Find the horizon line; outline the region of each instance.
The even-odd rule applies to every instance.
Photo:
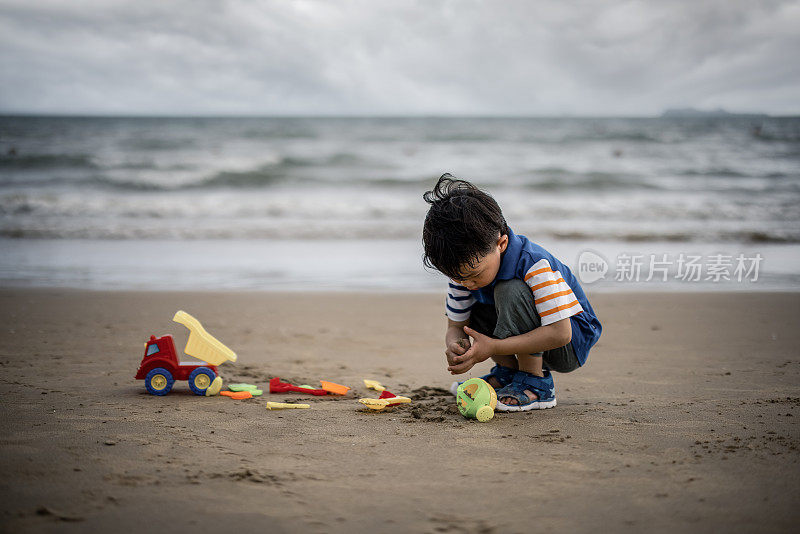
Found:
[[[676,119],[743,118],[800,118],[800,113],[792,114],[772,114],[757,112],[732,112],[716,115],[712,113],[706,114],[702,112],[695,115],[688,115],[640,114],[600,115],[584,114],[411,114],[264,114],[260,113],[242,114],[209,113],[205,114],[177,113],[173,114],[141,113],[82,113],[66,112],[62,113],[42,112],[17,112],[0,110],[0,117],[37,118],[160,118],[191,119],[264,119],[275,118],[298,119],[654,119],[659,118]]]

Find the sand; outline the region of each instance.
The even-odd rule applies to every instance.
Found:
[[[556,377],[558,408],[537,412],[501,414],[484,424],[462,418],[445,390],[453,380],[444,368],[442,295],[227,293],[143,293],[0,289],[0,357],[2,436],[0,519],[3,532],[141,531],[366,532],[597,532],[745,532],[794,530],[800,518],[800,427],[800,294],[598,294],[590,297],[606,329],[584,368]],[[181,351],[188,332],[170,319],[178,308],[198,316],[208,330],[238,353],[239,360],[219,368],[225,381],[264,384],[272,376],[315,385],[320,378],[356,387],[345,398],[269,394],[250,400],[195,397],[181,381],[166,398],[147,395],[142,381],[133,380],[148,335],[173,334]],[[414,403],[383,413],[367,413],[354,399],[377,395],[360,385],[363,378],[379,379],[393,392],[413,397]],[[309,410],[267,411],[266,400],[310,403]],[[486,373],[487,363],[467,375]]]

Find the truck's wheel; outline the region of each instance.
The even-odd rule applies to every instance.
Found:
[[[174,379],[170,371],[164,368],[154,368],[145,376],[145,385],[148,392],[153,395],[162,396],[168,394],[174,383]]]
[[[205,396],[206,391],[216,376],[217,376],[215,372],[209,368],[205,367],[200,367],[191,372],[188,379],[189,387],[196,395]]]

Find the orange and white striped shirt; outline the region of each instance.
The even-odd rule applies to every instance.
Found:
[[[524,280],[531,289],[533,294],[535,308],[541,319],[542,326],[550,324],[582,312],[583,308],[571,288],[565,281],[561,273],[557,270],[553,270],[548,260],[544,258],[534,263],[524,275]]]

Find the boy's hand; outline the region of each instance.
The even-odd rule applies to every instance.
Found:
[[[465,354],[470,347],[470,342],[468,338],[461,338],[453,341],[447,346],[445,354],[447,359],[448,365],[453,365],[456,363],[455,358],[464,354]]]
[[[476,364],[484,361],[494,355],[494,340],[490,337],[482,334],[464,325],[464,332],[473,338],[472,347],[463,354],[455,356],[448,369],[453,374],[461,374],[467,372]]]

